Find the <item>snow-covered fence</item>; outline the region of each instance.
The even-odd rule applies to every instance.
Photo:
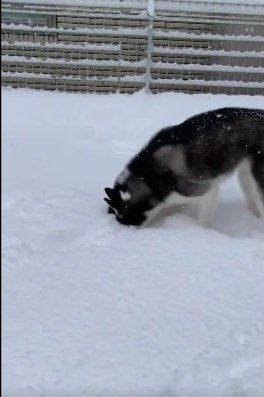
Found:
[[[120,92],[131,93],[143,88],[154,93],[165,91],[179,91],[193,93],[201,92],[264,95],[264,4],[257,0],[255,5],[247,4],[245,0],[226,0],[224,5],[218,0],[203,2],[199,0],[156,0],[154,13],[154,1],[111,0],[107,2],[103,0],[79,2],[76,6],[65,5],[63,0],[56,0],[57,6],[50,0],[32,3],[20,0],[15,1],[2,1],[2,85],[52,90],[87,92]]]

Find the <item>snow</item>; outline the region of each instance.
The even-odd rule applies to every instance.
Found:
[[[1,23],[2,29],[17,31],[24,31],[45,32],[65,34],[80,34],[109,35],[120,35],[142,37],[147,37],[147,28],[128,28],[118,27],[114,29],[112,28],[75,28],[75,29],[60,27],[62,28],[50,28],[45,26],[41,27],[37,26],[33,28],[22,24],[18,24],[10,23],[11,24]],[[159,29],[155,29],[153,33],[156,38],[166,38],[191,39],[198,40],[202,39],[215,40],[228,41],[232,38],[232,41],[260,42],[264,41],[262,36],[239,35],[235,35],[204,33],[200,33],[200,34],[184,32],[174,30],[174,31],[165,32]]]
[[[161,11],[167,10],[165,11],[202,12],[222,13],[229,14],[261,15],[264,13],[263,0],[181,0],[155,0],[155,10],[157,14]],[[124,9],[124,8],[139,9],[147,10],[149,8],[147,0],[85,0],[28,0],[25,6],[29,11],[33,8],[40,10],[48,10],[52,7],[59,9],[60,8],[70,6],[73,11],[78,9],[78,7],[104,7]],[[16,3],[17,6],[20,3],[24,3],[24,0],[9,0],[5,7],[9,5],[8,3]]]
[[[215,50],[206,49],[186,48],[171,48],[167,47],[163,48],[154,47],[152,53],[155,54],[170,54],[181,55],[183,54],[188,55],[217,56],[221,57],[225,56],[228,57],[246,57],[263,58],[264,56],[264,51],[237,51]]]
[[[148,0],[148,7],[147,5],[148,10],[148,14],[150,17],[154,17],[155,13],[155,5],[154,0]]]
[[[90,77],[71,75],[60,76],[56,76],[51,74],[24,72],[2,72],[1,75],[3,77],[7,77],[15,79],[21,79],[24,81],[27,79],[31,80],[31,79],[44,81],[52,80],[61,81],[59,82],[66,81],[70,81],[77,82],[75,81],[84,82],[91,81],[98,82],[102,82],[102,81],[111,83],[112,82],[118,82],[122,81],[123,82],[140,83],[145,84],[145,74],[141,75],[136,75],[130,76],[128,75],[120,77],[105,77],[101,78],[94,76]],[[245,83],[241,82],[242,87],[244,83],[248,87],[258,88],[258,87],[262,88],[262,83]],[[202,80],[194,80],[198,81],[198,85],[202,85]],[[168,80],[163,80],[168,84]],[[180,83],[182,82],[180,79]]]
[[[44,59],[37,58],[32,56],[29,58],[25,56],[3,55],[1,57],[2,62],[12,62],[26,64],[57,64],[63,66],[69,64],[77,66],[87,65],[92,66],[129,67],[146,67],[146,59],[139,61],[127,61],[121,59],[117,61],[113,60],[96,60],[84,59],[72,60],[56,59],[48,57]],[[152,68],[155,69],[178,70],[197,71],[197,70],[201,71],[240,72],[255,73],[259,75],[264,72],[264,67],[243,67],[239,66],[217,65],[186,64],[180,64],[176,62],[172,63],[158,61],[160,62],[152,62]]]
[[[0,76],[9,78],[27,80],[27,79],[32,80],[31,79],[43,81],[54,80],[63,82],[78,81],[84,82],[91,81],[98,82],[102,81],[111,83],[111,82],[134,83],[146,85],[146,79],[145,74],[141,75],[127,75],[120,77],[108,77],[100,78],[95,76],[91,77],[82,77],[74,75],[55,76],[51,74],[24,72],[2,72]],[[200,79],[191,79],[187,80],[181,79],[151,78],[149,81],[154,84],[158,84],[171,86],[173,83],[177,86],[198,86],[202,87],[206,86],[211,87],[228,87],[251,88],[263,88],[263,82],[247,82],[230,80],[210,80],[208,81]]]
[[[25,56],[16,56],[2,55],[0,60],[8,62],[11,61],[18,63],[26,63],[31,64],[35,63],[40,64],[57,64],[63,66],[69,64],[77,66],[82,65],[110,67],[116,67],[120,66],[129,67],[146,67],[146,60],[144,59],[140,61],[135,61],[135,62],[123,60],[121,59],[117,61],[111,60],[82,59],[74,60],[56,59],[48,57],[44,59],[33,57],[28,58]],[[263,72],[264,68],[257,68],[257,71]],[[251,68],[254,69],[256,68]]]
[[[15,41],[11,43],[7,41],[2,41],[2,47],[8,46],[9,47],[29,47],[45,49],[69,50],[71,49],[76,50],[74,49],[81,50],[106,51],[110,51],[112,52],[121,50],[121,46],[118,44],[79,44],[57,43],[41,43],[21,41]],[[256,56],[254,51],[249,51],[250,56]],[[257,52],[260,56],[264,55],[264,52]]]
[[[2,210],[3,342],[3,395],[22,397],[45,396],[164,396],[262,396],[264,392],[263,273],[264,256],[263,243],[264,225],[247,211],[244,199],[235,177],[224,184],[211,230],[197,226],[194,208],[165,218],[148,228],[138,229],[124,227],[105,211],[103,188],[110,185],[133,154],[161,127],[178,123],[195,113],[224,106],[264,107],[263,97],[168,94],[146,95],[142,92],[132,95],[87,95],[4,89],[2,93],[3,135]]]
[[[237,51],[215,50],[206,49],[186,48],[175,48],[165,47],[161,48],[153,46],[152,54],[168,54],[181,55],[183,54],[188,55],[217,56],[221,57],[225,56],[232,57],[247,57],[262,58],[264,55],[264,51]],[[29,47],[45,49],[49,48],[53,49],[64,50],[74,49],[103,51],[120,51],[121,47],[120,45],[109,44],[81,44],[55,43],[46,43],[42,44],[30,42],[23,42],[15,41],[11,43],[7,41],[2,41],[2,47]]]
[[[180,64],[176,62],[172,63],[166,62],[168,63],[160,62],[161,61],[153,63],[153,69],[181,70],[195,71],[199,70],[201,71],[222,72],[239,72],[256,73],[259,75],[264,72],[264,68],[260,67],[243,67],[239,66],[219,65],[213,65],[191,64]],[[15,57],[10,57],[6,59],[3,56],[3,60],[10,60],[11,59]],[[21,63],[21,59],[19,59],[18,62],[20,61]]]
[[[180,85],[189,85],[213,87],[238,87],[243,88],[241,87],[256,88],[263,88],[263,82],[249,82],[230,80],[213,80],[191,79],[186,80],[182,79],[173,79],[175,78],[167,79],[158,78],[156,79],[152,79],[151,82],[166,85],[170,85],[174,84],[179,86]],[[14,75],[13,73],[12,76]]]
[[[131,7],[140,7],[138,8],[147,7],[151,3],[157,3],[158,7],[171,8],[176,8],[179,2],[190,4],[191,3],[205,3],[236,5],[252,5],[263,5],[263,0],[199,0],[160,0],[101,0],[43,0],[27,0],[27,4],[42,5],[57,5],[80,6],[96,6]],[[24,0],[8,0],[9,3],[24,3]]]

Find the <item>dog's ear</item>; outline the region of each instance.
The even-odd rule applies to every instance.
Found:
[[[119,195],[118,194],[115,190],[116,189],[109,188],[105,188],[105,192],[109,198],[109,199],[113,201],[117,201],[119,199]]]
[[[114,212],[122,213],[123,212],[126,205],[125,201],[121,198],[120,193],[117,189],[105,188],[105,193],[106,193],[108,197],[104,199]]]
[[[114,204],[110,199],[106,198],[104,198],[104,199],[109,206],[113,207],[114,205]]]
[[[107,198],[104,198],[104,199],[108,205],[109,206],[108,209],[108,213],[111,214],[117,214],[118,210],[112,201]]]

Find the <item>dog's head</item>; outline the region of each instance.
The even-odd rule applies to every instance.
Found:
[[[143,178],[132,174],[126,168],[118,178],[113,188],[105,188],[105,192],[107,196],[104,200],[106,201],[109,206],[108,213],[114,213],[118,222],[125,225],[141,226],[144,225],[149,218],[151,210],[159,204],[159,200],[155,195],[150,186],[145,182]]]

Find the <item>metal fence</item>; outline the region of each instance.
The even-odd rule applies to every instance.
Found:
[[[40,5],[27,3],[2,2],[2,85],[6,86],[65,91],[108,93],[113,92],[132,93],[143,88],[154,93],[168,91],[195,93],[214,93],[264,95],[264,5],[227,4],[193,1],[156,1],[154,14],[145,0],[140,3],[111,1],[111,6],[94,2],[86,6]]]

